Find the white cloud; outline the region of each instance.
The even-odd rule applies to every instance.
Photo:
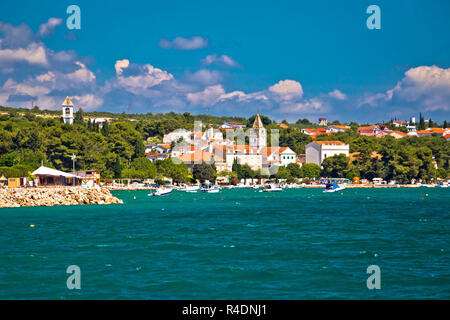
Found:
[[[225,91],[222,85],[217,85],[213,86],[210,86],[206,88],[202,91],[194,93],[188,93],[186,96],[187,99],[191,104],[204,106],[211,105],[215,104],[224,93],[225,95]]]
[[[217,54],[213,54],[205,57],[202,61],[203,64],[206,65],[216,64],[231,67],[240,67],[239,63],[237,63],[234,59],[229,56],[223,54],[219,56]]]
[[[303,94],[303,90],[301,85],[299,82],[292,80],[283,80],[281,81],[280,81],[276,84],[270,87],[269,86],[269,91],[273,93],[278,96],[281,100],[291,100],[297,98],[301,98]]]
[[[347,99],[347,95],[343,93],[339,90],[335,89],[334,91],[328,93],[329,96],[338,100],[345,100]]]
[[[95,81],[96,78],[92,71],[86,68],[86,66],[82,63],[78,61],[74,63],[80,67],[80,68],[73,72],[66,75],[66,78],[71,81],[80,82],[86,82],[86,83],[90,82]]]
[[[193,36],[195,37],[188,38],[176,37],[174,40],[170,41],[165,39],[161,39],[158,44],[161,48],[167,49],[188,50],[194,50],[203,48],[207,46],[208,44],[208,40],[203,38],[199,36]]]
[[[60,25],[62,24],[62,19],[58,18],[49,18],[47,22],[43,24],[42,23],[39,27],[38,35],[41,36],[47,36],[53,33],[55,28]]]
[[[121,60],[117,60],[115,64],[115,70],[117,75],[123,74],[122,73],[123,69],[128,68],[129,64],[130,64],[128,59],[125,59]]]
[[[192,74],[188,75],[188,80],[196,82],[205,85],[217,84],[218,82],[222,81],[223,78],[220,72],[216,70],[201,69]]]
[[[47,57],[46,51],[43,45],[32,43],[25,48],[9,49],[0,49],[0,65],[5,64],[19,62],[26,62],[32,65],[48,66],[49,63]]]

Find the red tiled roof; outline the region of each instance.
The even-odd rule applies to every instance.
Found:
[[[313,141],[317,144],[322,145],[344,145],[346,144],[340,141]]]

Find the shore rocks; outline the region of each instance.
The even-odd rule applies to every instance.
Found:
[[[123,201],[113,196],[108,189],[104,188],[67,187],[57,187],[53,188],[22,188],[0,189],[0,208],[17,207],[42,206],[69,205],[107,204],[121,204]]]

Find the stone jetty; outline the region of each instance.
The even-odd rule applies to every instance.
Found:
[[[63,187],[59,188],[22,188],[0,189],[0,208],[17,207],[42,206],[69,205],[109,204],[121,204],[123,201],[113,196],[108,189],[104,188],[67,187]]]

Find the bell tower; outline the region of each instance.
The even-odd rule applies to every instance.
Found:
[[[62,105],[62,114],[64,122],[64,123],[73,124],[73,111],[74,107],[72,102],[68,96],[67,96],[65,100]]]
[[[260,152],[261,148],[266,147],[267,141],[267,134],[266,130],[263,125],[259,114],[257,114],[255,118],[254,124],[253,125],[251,130],[250,128],[250,147],[257,149]]]

